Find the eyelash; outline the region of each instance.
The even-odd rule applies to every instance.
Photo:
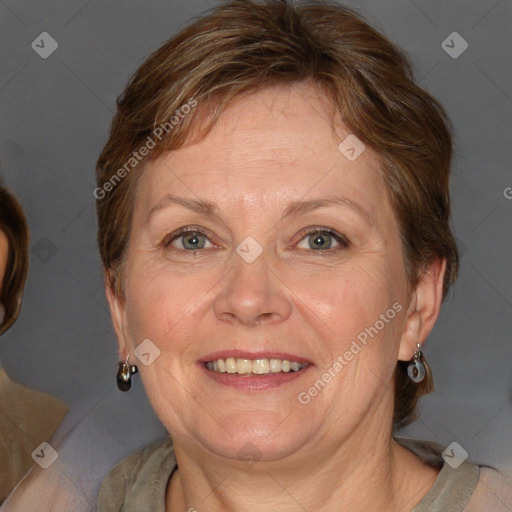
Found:
[[[316,234],[330,234],[340,245],[336,247],[323,250],[314,251],[313,249],[299,249],[314,252],[330,253],[348,248],[350,241],[344,236],[329,228],[318,226],[307,228],[298,234],[302,236],[297,243],[301,242],[303,239]],[[190,227],[181,229],[166,236],[162,242],[162,246],[167,249],[170,249],[179,252],[185,252],[194,253],[202,251],[204,249],[191,250],[181,249],[171,246],[171,243],[175,240],[187,234],[196,233],[201,234],[208,238],[208,234],[204,232],[201,228]]]

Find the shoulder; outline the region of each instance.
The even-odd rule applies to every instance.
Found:
[[[139,506],[148,507],[155,511],[164,510],[165,490],[169,479],[176,466],[176,461],[171,438],[156,442],[122,459],[107,475],[101,485],[98,498],[98,511],[105,512],[128,512],[144,509]]]
[[[10,379],[0,366],[0,403],[3,410],[9,411],[9,415],[0,414],[0,459],[2,463],[0,469],[0,503],[5,499],[34,463],[31,455],[35,447],[39,446],[42,442],[50,440],[67,413],[68,409],[66,405],[55,398],[43,393],[32,390]],[[19,425],[23,425],[23,429],[19,429]]]
[[[503,468],[499,469],[483,465],[480,469],[480,477],[478,483],[465,511],[466,512],[510,512],[512,509],[512,486],[510,485],[512,474],[512,468]]]
[[[10,379],[3,369],[0,366],[0,401],[5,409],[9,409],[9,416],[18,424],[30,425],[36,429],[42,429],[41,421],[51,429],[51,435],[53,433],[68,411],[67,405],[52,396],[26,387]],[[33,420],[37,417],[37,421]]]
[[[421,501],[413,510],[413,512],[463,512],[474,492],[480,477],[480,467],[466,459],[467,454],[459,453],[452,449],[448,451],[440,444],[430,441],[395,438],[397,442],[417,455],[422,461],[431,466],[441,470],[433,486]]]

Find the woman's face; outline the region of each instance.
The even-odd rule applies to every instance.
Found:
[[[336,137],[332,134],[330,106],[313,86],[304,84],[256,93],[231,106],[203,142],[171,152],[146,165],[136,197],[132,229],[124,267],[125,301],[110,297],[121,350],[129,351],[132,362],[136,362],[152,406],[175,440],[192,448],[235,459],[249,456],[271,460],[298,453],[316,454],[353,434],[357,426],[371,426],[377,417],[380,429],[391,422],[393,403],[392,379],[399,352],[412,356],[412,349],[402,347],[409,296],[398,226],[378,170],[379,160],[369,148],[361,151],[358,141],[349,137],[350,132],[339,120]],[[205,362],[220,359],[232,371],[268,371],[270,366],[276,373],[258,376],[209,370]],[[282,372],[283,360],[306,364],[300,371]],[[133,357],[134,350],[141,345],[142,362]],[[179,234],[184,227],[195,233]]]

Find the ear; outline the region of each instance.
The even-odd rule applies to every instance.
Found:
[[[120,359],[124,361],[129,350],[126,328],[126,312],[125,303],[114,291],[109,271],[105,271],[105,293],[109,306],[115,332],[117,338],[119,355]]]
[[[420,281],[411,293],[411,298],[401,338],[398,359],[406,361],[411,360],[416,350],[418,344],[422,345],[436,323],[440,311],[442,300],[444,278],[446,267],[446,258],[442,258],[435,261],[429,265]]]

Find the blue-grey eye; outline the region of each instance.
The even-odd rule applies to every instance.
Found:
[[[334,233],[330,231],[324,230],[315,230],[306,234],[303,239],[299,242],[298,247],[303,249],[326,250],[337,247],[336,244],[333,248],[333,240],[338,245],[345,246],[349,245],[341,238]],[[307,240],[307,247],[300,246],[301,242]]]
[[[199,249],[203,248],[205,244],[204,235],[197,233],[192,233],[182,236],[183,244],[186,249]]]
[[[197,231],[192,231],[182,231],[177,233],[164,242],[166,247],[172,245],[177,248],[183,250],[190,250],[192,251],[205,248],[205,245],[208,240],[206,235]],[[179,241],[179,245],[176,245],[175,241]]]
[[[320,232],[313,235],[310,235],[309,240],[309,244],[312,249],[329,249],[332,244],[332,233],[322,233]]]

